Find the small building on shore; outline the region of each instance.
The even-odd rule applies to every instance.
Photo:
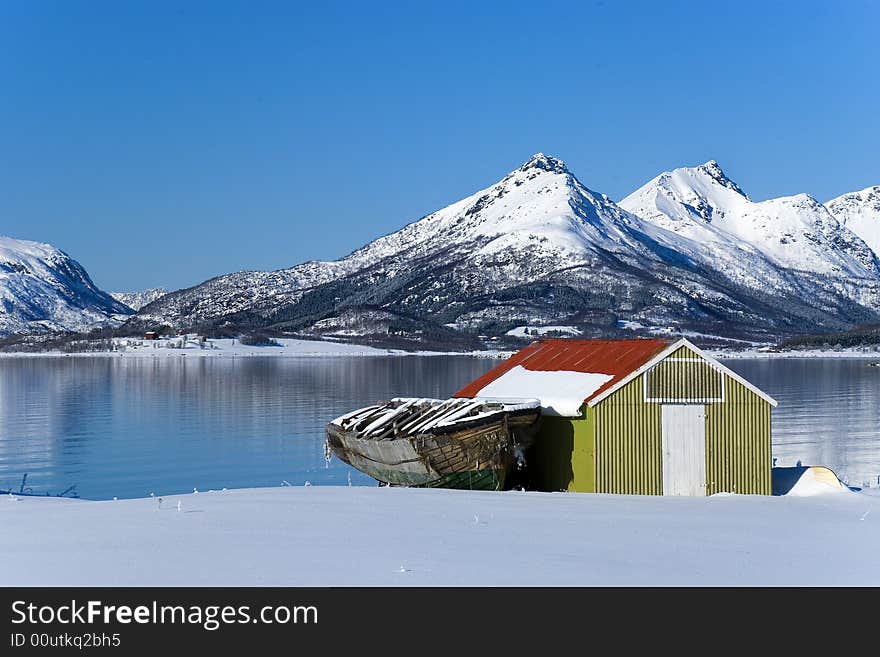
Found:
[[[534,446],[526,455],[529,488],[538,490],[661,495],[709,495],[720,492],[771,495],[771,411],[777,401],[685,339],[642,339],[608,340],[545,339],[531,344],[457,392],[456,397],[540,399],[542,410],[541,428]]]

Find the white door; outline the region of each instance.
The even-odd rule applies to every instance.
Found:
[[[703,405],[685,405],[663,404],[662,409],[663,495],[706,496],[705,450],[705,410]]]

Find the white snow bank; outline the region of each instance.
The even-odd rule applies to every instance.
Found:
[[[0,584],[7,586],[246,585],[291,586],[564,585],[880,585],[880,498],[861,494],[802,497],[723,496],[684,498],[557,493],[485,492],[389,488],[308,486],[211,492],[165,497],[160,505],[154,498],[96,502],[43,498],[0,497],[0,524],[7,539],[0,543]]]
[[[585,373],[566,371],[533,371],[518,365],[513,368],[480,390],[475,397],[500,399],[509,398],[532,398],[539,399],[546,414],[570,417],[579,416],[579,409],[584,400],[614,376],[598,373]]]
[[[614,377],[609,374],[559,371],[551,372],[539,372],[528,370],[520,364],[506,372],[479,391],[475,397],[499,399],[509,398],[530,399],[540,399],[542,408],[547,415],[561,415],[567,417],[577,417],[584,400]]]
[[[842,483],[834,473],[830,469],[820,466],[814,466],[806,468],[797,481],[787,494],[790,496],[811,496],[832,493],[851,493],[850,489]]]

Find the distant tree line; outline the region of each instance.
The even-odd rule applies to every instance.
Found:
[[[849,331],[825,334],[793,337],[778,344],[780,349],[807,349],[830,348],[838,347],[843,348],[870,347],[880,347],[880,324],[872,324],[858,327]]]

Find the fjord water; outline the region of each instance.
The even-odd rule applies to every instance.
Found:
[[[24,473],[33,492],[55,494],[74,484],[80,497],[91,499],[129,498],[237,487],[322,484],[353,485],[376,485],[373,480],[335,459],[326,464],[323,445],[325,423],[350,410],[397,396],[447,396],[498,362],[470,357],[326,357],[282,358],[269,356],[242,358],[180,358],[46,357],[0,359],[0,490],[18,489]]]
[[[344,412],[395,396],[445,397],[497,364],[497,360],[464,356],[390,356],[386,357],[149,359],[108,357],[0,358],[0,490],[18,490],[25,473],[30,492],[56,494],[75,484],[78,495],[88,499],[128,498],[238,487],[296,485],[375,485],[374,481],[334,459],[325,462],[322,430],[328,421]],[[868,367],[866,360],[828,359],[731,360],[725,363],[781,402],[773,414],[773,453],[780,465],[827,464],[852,485],[877,484],[880,473],[880,368]]]

